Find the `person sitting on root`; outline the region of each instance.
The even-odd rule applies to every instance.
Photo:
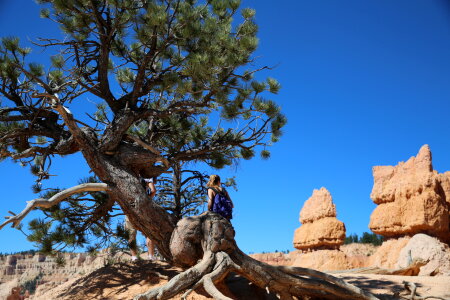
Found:
[[[129,236],[128,245],[130,249],[131,255],[131,260],[135,262],[138,258],[137,244],[136,242],[137,230],[133,226],[129,220],[127,216],[125,216],[125,221],[124,228],[129,232]],[[156,177],[151,178],[141,178],[141,181],[150,199],[151,199],[155,196],[156,192],[155,184],[157,181]],[[146,237],[146,244],[148,251],[148,259],[155,260],[155,246],[153,242],[150,238]]]
[[[222,187],[221,181],[219,175],[211,175],[208,184],[207,182],[208,192],[208,210],[219,214],[224,217],[228,220],[232,220],[232,212],[234,205],[226,189]]]

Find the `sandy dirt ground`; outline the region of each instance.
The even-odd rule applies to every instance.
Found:
[[[399,299],[393,296],[396,291],[401,295],[405,295],[404,281],[415,283],[417,287],[417,295],[421,297],[434,296],[450,300],[450,276],[404,276],[386,275],[364,274],[350,274],[347,273],[343,274],[331,274],[343,279],[347,282],[369,291],[381,299]]]

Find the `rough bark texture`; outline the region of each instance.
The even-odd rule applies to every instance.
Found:
[[[175,218],[169,214],[161,207],[148,199],[148,197],[136,174],[120,165],[113,157],[109,158],[105,157],[102,164],[105,168],[105,174],[109,175],[105,178],[101,178],[104,182],[108,182],[110,189],[109,196],[113,198],[121,207],[121,208],[128,217],[133,226],[155,242],[161,255],[168,261],[172,261],[172,255],[169,248],[171,235],[175,227]]]

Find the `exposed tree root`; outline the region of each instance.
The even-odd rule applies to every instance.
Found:
[[[49,208],[61,202],[71,196],[78,193],[86,192],[90,192],[107,191],[109,187],[104,183],[85,183],[64,190],[47,199],[40,198],[29,201],[27,201],[27,205],[23,211],[17,215],[10,211],[8,212],[13,216],[6,216],[6,221],[0,225],[0,230],[9,223],[13,223],[13,227],[17,227],[23,218],[32,210],[37,207],[44,208]]]
[[[330,273],[337,273],[344,274],[342,273],[361,274],[370,274],[389,275],[412,276],[416,276],[420,273],[420,268],[429,262],[419,259],[415,259],[408,267],[396,269],[385,269],[377,267],[373,267],[353,269],[342,271],[335,271]]]
[[[214,299],[225,300],[231,300],[217,289],[216,284],[222,281],[230,272],[234,272],[246,278],[258,286],[277,295],[281,299],[302,299],[306,296],[310,298],[331,299],[377,299],[375,296],[352,285],[347,283],[343,280],[322,272],[304,268],[282,267],[273,266],[257,261],[243,253],[237,246],[234,240],[234,230],[228,221],[216,214],[208,212],[202,215],[181,220],[174,231],[171,242],[171,251],[174,256],[174,261],[181,265],[187,266],[191,264],[195,265],[182,273],[176,276],[163,286],[154,288],[143,294],[136,296],[134,300],[168,299],[185,291],[183,300],[194,290],[202,286]],[[198,256],[203,252],[203,257]]]
[[[431,296],[421,297],[417,292],[417,285],[415,284],[416,283],[403,281],[404,286],[409,295],[399,296],[400,297],[404,299],[413,300],[417,300],[434,299],[445,300],[445,298],[443,298],[435,296]]]
[[[313,298],[330,299],[377,299],[374,295],[331,275],[310,269],[278,266],[272,266],[258,261],[246,255],[238,249],[233,255],[235,259],[241,267],[238,273],[263,288],[267,288],[281,297],[282,294],[289,293],[291,298],[294,296],[301,298],[306,295]]]
[[[185,271],[172,278],[169,282],[161,287],[154,288],[143,294],[138,295],[133,299],[137,300],[158,299],[167,299],[172,297],[189,288],[190,288],[204,276],[212,270],[213,264],[215,260],[215,255],[209,251],[204,253],[203,259],[199,263]]]

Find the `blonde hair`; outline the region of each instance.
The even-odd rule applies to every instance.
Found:
[[[208,187],[212,187],[219,186],[220,180],[220,176],[218,175],[210,175],[209,181],[208,181],[207,185]]]

